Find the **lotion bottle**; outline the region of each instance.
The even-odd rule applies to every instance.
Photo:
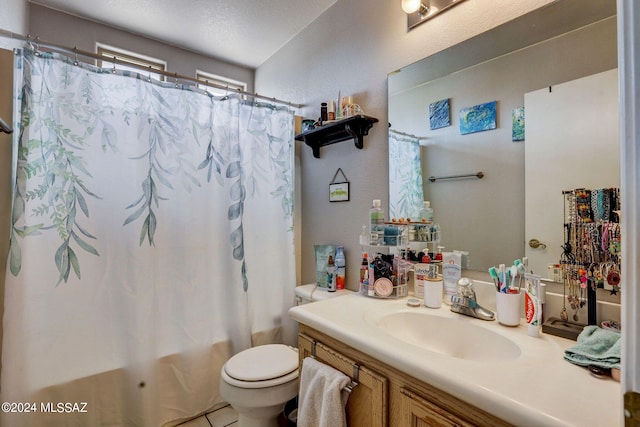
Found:
[[[433,210],[430,206],[430,201],[425,201],[424,200],[422,209],[421,209],[419,214],[421,218],[422,221],[431,222],[433,221],[434,217]]]
[[[335,264],[336,269],[335,274],[336,288],[337,290],[344,289],[345,287],[346,260],[344,252],[344,247],[339,245],[336,249]]]
[[[364,251],[363,258],[361,263],[360,272],[360,292],[368,296],[369,284],[369,268],[368,253]]]
[[[335,273],[336,269],[333,257],[332,255],[329,255],[327,266],[327,284],[329,292],[336,292],[336,275]]]
[[[334,100],[330,100],[328,108],[328,120],[331,121],[335,120],[336,118],[336,112]]]
[[[383,238],[384,230],[384,212],[381,207],[381,201],[378,199],[374,199],[372,207],[369,211],[370,239],[370,245],[380,245]]]

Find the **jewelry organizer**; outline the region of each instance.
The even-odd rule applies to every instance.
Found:
[[[621,236],[619,215],[620,209],[620,197],[618,188],[592,189],[582,188],[563,192],[565,210],[565,241],[560,261],[563,286],[563,306],[559,320],[566,328],[575,325],[571,320],[578,322],[581,309],[587,307],[587,324],[592,325],[597,324],[596,307],[596,289],[608,290],[614,296],[620,291]],[[567,308],[574,311],[572,315],[568,313]],[[582,326],[576,328],[578,335]],[[563,334],[561,336],[576,339]]]

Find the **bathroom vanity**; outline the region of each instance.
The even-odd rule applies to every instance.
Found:
[[[400,426],[404,427],[425,425],[448,426],[506,426],[510,424],[447,394],[392,367],[331,337],[301,324],[298,343],[300,362],[305,358],[315,354],[316,359],[331,366],[356,380],[358,384],[351,393],[347,405],[348,426],[364,427]]]
[[[599,379],[590,375],[587,369],[573,365],[563,359],[564,351],[577,342],[544,334],[536,338],[528,336],[526,324],[515,327],[502,326],[495,321],[485,321],[452,313],[445,304],[439,309],[407,306],[405,298],[390,300],[373,299],[356,293],[344,297],[295,307],[289,311],[290,317],[299,322],[299,361],[314,354],[317,359],[339,370],[359,382],[351,393],[347,407],[349,426],[420,426],[425,425],[448,426],[616,426],[622,420],[620,384],[610,379]]]

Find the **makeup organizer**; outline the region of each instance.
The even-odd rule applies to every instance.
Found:
[[[597,325],[597,288],[615,295],[620,291],[621,281],[620,269],[621,257],[620,200],[619,188],[592,189],[580,188],[563,192],[564,202],[564,244],[560,262],[563,287],[563,307],[559,318],[550,318],[543,326],[543,331],[575,340],[584,326],[577,324],[586,308],[588,325]]]
[[[438,224],[431,222],[415,222],[403,219],[384,222],[384,234],[380,245],[367,245],[366,251],[370,256],[369,261],[370,267],[368,275],[368,285],[360,284],[360,292],[364,295],[375,298],[400,298],[408,295],[409,279],[409,273],[413,268],[413,262],[420,262],[425,252],[430,253],[435,258],[437,244],[440,242],[440,228]]]
[[[389,298],[400,298],[408,295],[409,273],[411,267],[411,263],[405,259],[393,254],[384,254],[379,252],[372,257],[374,258],[369,260],[368,278],[366,283],[360,283],[360,293],[369,297],[386,299]],[[381,245],[376,248],[382,249]]]

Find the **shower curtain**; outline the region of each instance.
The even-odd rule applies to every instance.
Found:
[[[14,177],[11,241],[6,284],[0,401],[12,403],[0,416],[1,426],[167,426],[207,411],[221,401],[218,390],[220,368],[230,356],[250,346],[274,342],[293,342],[294,328],[286,313],[294,301],[295,272],[293,234],[293,113],[287,109],[244,101],[236,95],[219,99],[190,86],[156,82],[141,74],[92,67],[57,54],[26,50],[16,51],[15,88]]]
[[[424,199],[419,139],[405,134],[396,133],[393,129],[389,129],[389,218],[418,218]]]

